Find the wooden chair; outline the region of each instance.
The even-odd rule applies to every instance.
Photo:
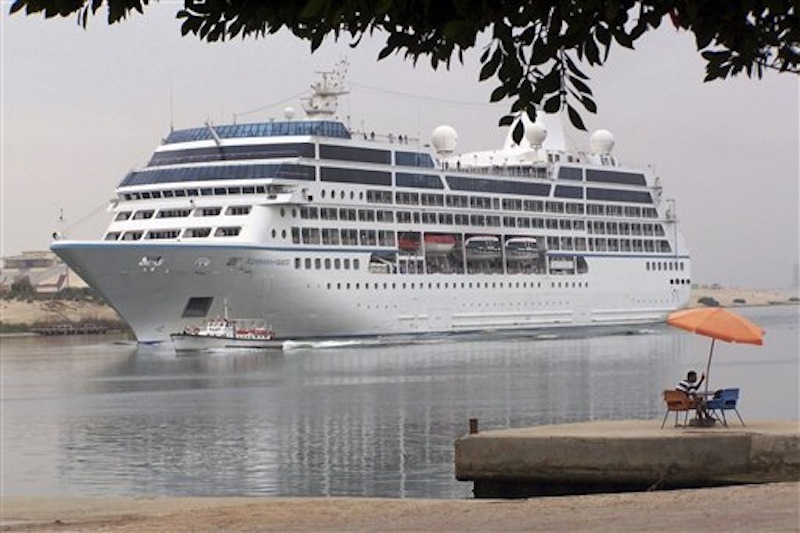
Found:
[[[687,424],[689,412],[695,410],[696,404],[694,400],[688,396],[685,392],[677,390],[663,390],[663,397],[667,408],[661,427],[662,429],[670,412],[675,412],[675,427],[678,427],[678,417],[680,412],[685,412],[684,426]]]

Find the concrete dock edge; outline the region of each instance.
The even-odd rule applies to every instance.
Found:
[[[455,442],[455,471],[457,480],[474,482],[475,497],[524,497],[548,494],[570,494],[717,486],[731,484],[800,481],[800,423],[796,421],[781,422],[759,421],[747,422],[747,426],[734,425],[709,428],[667,427],[661,429],[658,421],[640,420],[636,421],[603,421],[479,432],[461,437]]]

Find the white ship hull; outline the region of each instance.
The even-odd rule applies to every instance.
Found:
[[[212,316],[222,315],[227,301],[240,316],[258,317],[270,325],[279,340],[329,339],[362,336],[457,334],[486,331],[558,330],[595,327],[626,328],[663,321],[669,312],[688,304],[692,265],[671,203],[663,201],[660,180],[648,170],[621,167],[611,153],[615,141],[608,131],[596,131],[590,140],[591,153],[545,148],[546,129],[540,124],[525,124],[522,144],[508,137],[503,149],[462,154],[457,151],[457,134],[449,125],[436,128],[429,143],[401,135],[358,132],[331,118],[344,76],[335,73],[314,86],[308,119],[201,127],[170,131],[146,166],[124,176],[108,209],[112,219],[101,241],[56,241],[51,248],[118,311],[141,342],[161,342]]]
[[[590,273],[583,275],[490,274],[456,275],[440,274],[396,275],[368,272],[295,271],[291,259],[297,253],[253,247],[241,247],[125,244],[63,241],[53,245],[53,249],[108,300],[130,326],[140,342],[160,342],[196,323],[198,318],[182,316],[190,297],[206,297],[214,299],[208,315],[222,314],[224,301],[235,301],[238,313],[267,318],[281,339],[299,339],[489,331],[548,330],[575,327],[625,327],[662,322],[670,311],[686,306],[689,296],[689,285],[669,285],[669,277],[675,272],[651,272],[644,269],[644,262],[654,258],[586,256]],[[142,257],[161,257],[160,266],[140,267]],[[228,266],[235,259],[236,267]]]

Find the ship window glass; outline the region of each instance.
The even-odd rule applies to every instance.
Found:
[[[184,237],[189,238],[201,238],[210,236],[211,229],[206,227],[204,228],[190,228],[186,229],[184,233]]]
[[[339,211],[339,218],[342,220],[353,221],[357,220],[356,213],[356,209],[340,208]]]
[[[359,221],[364,221],[371,222],[375,221],[375,211],[367,209],[359,209],[358,212],[358,217]]]
[[[444,189],[444,186],[440,177],[435,175],[418,174],[410,173],[405,173],[397,172],[395,178],[396,186],[401,187],[426,188],[431,189]]]
[[[622,184],[631,185],[638,185],[642,186],[646,185],[646,181],[644,175],[640,173],[631,173],[607,170],[587,169],[586,172],[586,181]]]
[[[147,233],[145,239],[172,239],[177,238],[180,232],[179,230],[152,230]]]
[[[359,259],[355,258],[357,259],[353,259],[353,269],[358,271],[360,263]]]
[[[536,212],[544,212],[544,202],[537,200],[523,200],[523,206],[525,211]]]
[[[182,189],[180,189],[175,191],[174,190],[176,198],[177,197],[185,197],[186,195],[186,191]]]
[[[249,214],[251,210],[251,206],[229,206],[226,210],[226,215],[238,216],[245,215]]]
[[[141,210],[143,211],[138,211],[134,214],[133,219],[136,220],[145,219],[149,219],[153,217],[154,211],[152,210]]]
[[[214,298],[208,297],[190,297],[182,313],[182,318],[202,318],[207,316]]]
[[[395,154],[395,164],[403,166],[411,166],[429,168],[434,168],[434,164],[431,154],[411,152],[397,151]]]
[[[258,145],[211,147],[156,152],[148,163],[149,167],[177,164],[230,160],[262,159],[301,157],[313,158],[315,154],[314,145],[309,143],[278,143],[266,145]]]
[[[201,188],[200,191],[201,196],[211,196],[213,193],[211,188]]]
[[[311,268],[311,259],[306,257],[304,262],[305,264],[305,269],[310,270]]]
[[[444,206],[444,196],[440,194],[434,194],[424,193],[420,196],[422,205],[427,206]]]
[[[329,159],[358,162],[373,163],[390,164],[391,160],[391,152],[387,150],[383,150],[321,144],[319,147],[319,155],[320,159]]]
[[[190,197],[195,197],[199,195],[198,190],[196,189],[187,189],[186,191],[186,195]]]
[[[446,198],[446,202],[445,202],[448,207],[469,207],[469,197],[460,195],[447,195]]]
[[[546,204],[546,212],[553,213],[564,213],[565,209],[563,202],[559,202],[547,201]]]
[[[248,179],[280,178],[311,181],[315,179],[315,170],[313,166],[286,164],[279,165],[275,164],[255,164],[233,165],[225,165],[171,168],[150,168],[130,173],[124,178],[120,186],[147,185],[147,184],[188,182],[218,180]]]
[[[349,258],[345,258],[344,260],[343,258],[343,268],[347,270],[351,269],[350,268],[350,260]]]
[[[321,269],[322,264],[320,258],[315,258],[314,261],[314,268],[318,270]]]
[[[297,121],[293,120],[262,123],[225,125],[213,127],[214,133],[220,138],[268,137],[277,136],[316,136],[347,139],[351,138],[349,131],[341,122],[320,120]],[[169,144],[214,139],[208,127],[172,131],[164,143]]]
[[[122,240],[127,241],[136,240],[140,240],[144,232],[140,231],[128,231],[123,234],[122,239]]]
[[[465,191],[473,191],[485,193],[515,194],[519,195],[536,196],[541,196],[545,197],[550,195],[551,186],[548,184],[524,182],[466,177],[460,176],[447,176],[446,178],[449,185],[452,190]]]
[[[238,236],[241,231],[241,227],[219,227],[215,232],[215,236],[220,237],[227,237]]]
[[[583,177],[583,169],[576,167],[561,166],[558,175],[559,179],[567,180],[571,180],[582,181]]]
[[[394,212],[385,210],[377,210],[376,213],[376,220],[380,222],[393,222],[394,218]]]
[[[367,190],[367,201],[372,203],[392,204],[392,195],[391,191],[375,190]]]
[[[338,229],[332,228],[323,228],[321,232],[322,238],[322,243],[328,245],[339,245],[339,233]]]
[[[320,208],[320,219],[325,220],[338,220],[338,212],[336,208],[326,208],[322,207],[324,208]]]
[[[191,209],[163,209],[159,210],[156,217],[159,218],[175,218],[186,217],[190,215]]]
[[[395,235],[394,231],[384,230],[380,230],[378,233],[378,241],[379,245],[384,246],[389,246],[391,247],[395,246]]]
[[[301,235],[302,233],[302,242],[305,244],[320,244],[320,233],[318,228],[302,228]]]
[[[196,212],[196,216],[218,216],[221,212],[221,207],[201,207]]]
[[[561,197],[568,198],[579,199],[583,198],[583,189],[584,188],[580,187],[561,185],[556,185],[555,190],[555,197]]]
[[[130,219],[132,213],[129,211],[124,211],[117,213],[114,220],[117,221],[124,221]]]
[[[419,195],[416,193],[399,192],[395,194],[395,203],[401,205],[419,205]]]
[[[118,240],[120,236],[120,232],[109,232],[105,235],[104,240],[113,241]]]
[[[391,186],[391,173],[382,171],[378,171],[355,169],[348,169],[329,167],[322,167],[320,170],[320,179],[325,182],[356,183],[362,184]]]
[[[354,229],[341,229],[341,241],[343,245],[358,245],[358,231]]]
[[[596,200],[602,200],[620,202],[644,203],[653,204],[652,198],[649,192],[632,191],[592,188],[587,188],[587,199]]]
[[[334,269],[338,270],[341,269],[341,262],[339,258],[334,258]]]
[[[300,208],[300,218],[305,219],[317,220],[319,217],[318,207],[304,207],[306,206]]]

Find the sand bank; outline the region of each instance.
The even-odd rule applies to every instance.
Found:
[[[522,500],[452,500],[337,498],[54,498],[3,497],[1,517],[3,531],[138,532],[259,531],[661,531],[797,531],[800,527],[800,482],[705,489],[542,498]]]

